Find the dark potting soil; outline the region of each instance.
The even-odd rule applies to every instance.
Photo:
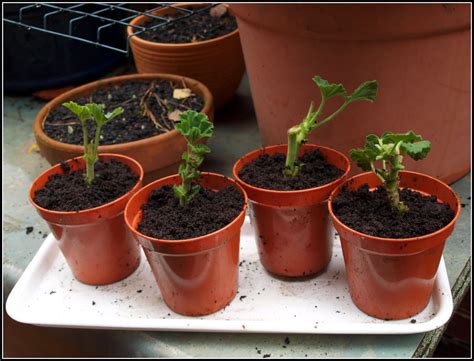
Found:
[[[43,188],[36,191],[34,198],[35,203],[46,209],[60,211],[76,211],[94,208],[112,201],[123,195],[133,188],[139,179],[138,175],[132,172],[128,166],[112,158],[109,162],[100,160],[95,164],[95,178],[91,186],[87,185],[84,179],[84,174],[85,170],[71,171],[69,165],[63,162],[61,166],[65,173],[51,175]]]
[[[216,7],[203,10],[187,17],[187,12],[180,10],[175,14],[164,16],[168,19],[178,19],[168,24],[160,26],[153,30],[144,32],[137,35],[142,39],[153,42],[178,44],[179,43],[188,43],[208,40],[219,37],[234,31],[237,27],[236,19],[226,11],[222,14],[219,10],[224,9],[223,5],[218,5],[219,8]],[[145,27],[150,28],[163,23],[161,19],[152,19],[144,24]],[[194,11],[200,10],[190,7],[185,8]],[[221,15],[217,17],[214,12]]]
[[[138,226],[138,230],[142,233],[154,238],[171,240],[179,240],[197,237],[214,232],[224,227],[233,221],[241,213],[244,203],[244,198],[241,192],[235,186],[230,186],[217,191],[201,188],[200,192],[183,207],[180,206],[171,186],[164,186],[151,192],[147,203],[142,206],[143,215],[142,220]]]
[[[294,177],[285,177],[283,173],[286,159],[286,154],[278,153],[271,155],[264,154],[244,166],[239,173],[239,177],[245,182],[249,184],[260,188],[285,191],[306,189],[320,186],[331,182],[343,175],[344,171],[327,162],[323,154],[318,149],[309,151],[300,156],[297,162],[305,164],[300,169],[298,175]]]
[[[151,137],[174,129],[174,121],[169,119],[169,114],[176,110],[183,111],[190,109],[197,111],[202,110],[205,101],[199,96],[194,94],[184,99],[173,99],[173,89],[185,88],[185,84],[177,83],[165,80],[156,80],[154,81],[130,81],[124,82],[100,89],[89,96],[80,97],[72,100],[82,105],[89,102],[105,104],[107,113],[120,106],[124,109],[123,113],[103,126],[99,145],[107,145],[124,143]],[[83,145],[83,132],[79,119],[65,107],[61,106],[50,112],[43,124],[43,128],[46,135],[61,142],[79,145]],[[88,122],[89,137],[93,137],[95,133],[95,125],[93,121]]]
[[[408,213],[402,214],[392,209],[388,199],[386,190],[380,186],[374,191],[370,191],[366,183],[357,190],[351,191],[345,187],[332,202],[334,213],[340,221],[349,227],[362,233],[385,238],[408,238],[421,236],[435,232],[450,223],[454,217],[454,213],[447,204],[438,202],[435,196],[425,196],[418,192],[407,189],[400,190],[400,198],[409,209]]]

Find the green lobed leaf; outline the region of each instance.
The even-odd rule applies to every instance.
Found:
[[[102,125],[103,123],[104,125],[107,120],[104,113],[105,105],[103,104],[91,103],[85,104],[88,108],[93,117],[97,124]]]
[[[105,118],[109,121],[116,117],[124,112],[124,109],[121,107],[117,107],[111,112],[109,112],[105,114]]]
[[[322,95],[324,99],[328,99],[335,96],[346,96],[347,94],[345,89],[343,85],[341,84],[330,83],[326,80],[323,79],[319,76],[317,75],[313,77],[313,80],[320,89]]]
[[[186,169],[186,164],[184,163],[182,163],[179,165],[178,172],[182,178],[184,176],[186,172],[185,167]]]
[[[402,154],[406,154],[415,160],[420,160],[426,157],[431,149],[431,142],[423,140],[422,136],[417,134],[412,131],[409,131],[405,133],[399,133],[385,132],[382,137],[383,144],[396,144],[401,142],[400,146],[400,150]]]
[[[398,133],[398,134],[390,132],[385,132],[382,136],[382,141],[384,144],[393,143],[397,143],[401,141],[405,143],[410,143],[420,141],[422,140],[422,136],[418,135],[412,131],[409,131],[405,133]]]
[[[365,171],[370,171],[372,170],[371,163],[375,161],[376,154],[375,153],[363,148],[355,148],[357,149],[352,149],[349,154],[351,159],[355,161],[358,167]]]
[[[90,113],[89,108],[85,105],[80,105],[73,101],[69,101],[62,104],[65,107],[75,114],[79,119],[82,122],[92,118],[92,114]]]
[[[188,201],[195,197],[199,192],[200,188],[200,186],[198,185],[193,185],[187,197],[188,197]]]
[[[378,82],[375,80],[370,80],[372,81],[367,81],[361,84],[348,98],[348,100],[352,102],[353,101],[366,100],[371,102],[375,101],[377,94],[378,86]]]
[[[200,155],[208,153],[212,152],[211,151],[211,150],[207,145],[203,144],[197,144],[193,145],[190,145],[190,150],[191,148],[192,152]]]
[[[212,136],[213,130],[213,123],[209,121],[207,115],[190,110],[189,110],[180,114],[180,120],[175,126],[176,129],[191,142],[197,141],[203,138]]]
[[[174,185],[173,188],[173,190],[175,194],[179,199],[184,198],[186,197],[186,193],[183,186],[181,185]]]
[[[403,152],[408,155],[413,159],[417,161],[422,159],[425,158],[431,149],[431,142],[429,141],[423,140],[425,141],[420,141],[412,143],[402,143],[401,148],[402,152]]]

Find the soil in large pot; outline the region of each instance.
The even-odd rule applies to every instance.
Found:
[[[229,13],[224,5],[218,5],[189,16],[184,16],[187,14],[184,10],[172,15],[165,15],[164,17],[171,20],[179,19],[168,24],[158,27],[154,30],[141,33],[136,36],[145,40],[153,42],[177,44],[182,43],[190,43],[213,39],[227,34],[237,29],[237,23],[235,17],[229,14]],[[147,28],[151,28],[163,23],[161,19],[152,19],[144,24]],[[184,8],[189,11],[196,11],[192,6]]]
[[[125,143],[151,137],[174,129],[174,121],[179,119],[179,112],[189,110],[201,111],[204,105],[204,100],[199,95],[180,92],[174,97],[175,90],[188,88],[184,85],[171,81],[158,79],[151,81],[128,81],[102,88],[89,95],[73,99],[80,104],[91,102],[106,104],[106,111],[110,111],[119,106],[124,109],[123,114],[103,126],[99,145],[108,145]],[[70,144],[82,145],[83,139],[82,127],[76,116],[63,106],[52,110],[43,122],[43,128],[46,135],[58,141]],[[95,129],[94,121],[88,124],[89,133],[94,135]]]
[[[355,190],[350,190],[345,186],[332,203],[333,211],[340,221],[352,229],[368,235],[386,238],[413,238],[433,233],[449,224],[454,217],[454,213],[447,203],[438,202],[436,196],[423,194],[406,188],[400,191],[400,200],[409,208],[408,212],[402,214],[392,208],[389,201],[386,190],[380,186],[374,191],[370,191],[368,183]]]

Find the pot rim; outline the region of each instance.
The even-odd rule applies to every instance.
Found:
[[[239,31],[238,27],[233,31],[218,37],[194,43],[162,43],[149,41],[141,38],[137,35],[134,35],[133,28],[129,25],[136,25],[143,20],[146,15],[140,15],[131,20],[127,28],[127,35],[128,39],[132,42],[136,42],[136,45],[144,47],[154,47],[156,51],[162,48],[175,49],[179,48],[180,49],[193,48],[204,47],[209,44],[214,43],[220,41],[224,41],[228,38],[239,35]],[[188,3],[182,3],[172,4],[173,7],[184,7],[189,6],[198,7],[202,7],[206,5],[206,3],[194,3],[190,2]],[[154,11],[151,14],[155,15],[155,13],[165,10],[167,10],[162,8]],[[230,12],[230,9],[226,3],[225,5]]]
[[[177,245],[177,246],[200,242],[213,237],[217,234],[223,232],[232,227],[245,215],[248,203],[248,198],[246,193],[242,186],[241,186],[233,179],[218,173],[208,172],[201,172],[201,177],[205,177],[207,176],[224,178],[231,182],[244,196],[244,204],[240,213],[227,225],[211,233],[196,237],[177,240],[170,240],[155,238],[144,234],[138,231],[138,229],[131,224],[127,216],[129,206],[140,193],[149,190],[151,191],[157,188],[155,183],[163,183],[159,186],[167,185],[166,181],[179,176],[179,174],[175,174],[156,180],[142,188],[133,195],[127,203],[124,212],[125,221],[127,225],[136,235],[144,238],[154,244]]]
[[[374,174],[370,171],[355,175],[339,185],[332,191],[328,201],[328,209],[334,223],[335,222],[346,231],[354,234],[360,237],[374,241],[387,242],[391,243],[423,241],[436,236],[446,231],[450,228],[454,226],[461,212],[461,203],[458,195],[448,184],[432,176],[417,172],[405,170],[400,170],[401,173],[416,175],[418,177],[428,178],[439,183],[452,191],[452,195],[455,197],[457,206],[455,211],[455,215],[451,222],[442,228],[434,232],[422,236],[405,238],[387,238],[374,236],[360,232],[349,227],[337,218],[333,211],[332,204],[332,200],[342,188],[344,186],[355,179],[365,177]],[[413,188],[408,188],[421,193],[426,193]]]
[[[247,153],[240,158],[234,163],[233,170],[233,174],[236,179],[244,184],[253,191],[258,192],[265,193],[269,195],[275,195],[281,194],[296,195],[303,194],[310,191],[315,191],[324,189],[332,187],[333,185],[346,177],[350,171],[350,162],[348,158],[342,153],[332,148],[310,143],[305,143],[301,149],[307,148],[318,149],[323,149],[327,151],[336,153],[342,157],[346,162],[346,168],[341,176],[330,182],[320,186],[298,190],[293,190],[289,191],[283,190],[274,190],[262,188],[251,185],[244,181],[239,177],[236,169],[239,162],[243,162],[243,159],[258,152],[262,154],[266,154],[266,150],[278,148],[283,147],[287,147],[287,144],[274,145],[262,147],[251,151]]]
[[[139,80],[147,80],[158,79],[176,81],[184,81],[186,85],[195,87],[202,94],[198,94],[204,99],[204,105],[200,112],[210,115],[213,108],[214,101],[210,90],[201,82],[195,79],[180,75],[165,73],[135,73],[105,78],[78,86],[56,97],[44,105],[38,113],[33,124],[33,130],[34,134],[51,148],[58,149],[72,153],[83,153],[83,145],[71,144],[59,141],[48,136],[44,131],[43,124],[50,111],[59,107],[63,102],[74,99],[80,93],[88,91],[89,94],[94,91],[111,85],[128,81]],[[99,145],[98,151],[102,153],[112,153],[116,154],[128,149],[155,143],[157,139],[164,140],[168,138],[180,137],[180,133],[175,129],[150,137],[129,142],[109,145]]]
[[[61,166],[61,162],[55,165],[42,172],[32,183],[29,190],[29,200],[32,205],[40,211],[56,216],[73,215],[81,216],[96,212],[109,207],[113,204],[122,201],[140,188],[144,177],[144,171],[140,163],[134,159],[126,155],[110,153],[100,153],[98,155],[99,159],[104,156],[112,158],[125,159],[129,160],[137,166],[140,172],[138,173],[139,178],[134,186],[128,191],[120,197],[99,206],[77,211],[62,211],[52,210],[39,206],[34,200],[33,188],[38,179],[46,175]],[[74,161],[84,161],[82,155],[68,160],[63,163],[69,164]]]

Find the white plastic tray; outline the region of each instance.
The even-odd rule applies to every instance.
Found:
[[[265,271],[260,263],[249,219],[246,218],[241,237],[239,292],[234,300],[224,310],[209,316],[195,318],[178,315],[169,309],[163,301],[144,255],[138,269],[125,280],[111,285],[98,287],[85,285],[75,280],[56,244],[54,237],[49,235],[9,295],[6,306],[7,313],[16,321],[38,325],[58,327],[151,330],[222,332],[303,333],[346,334],[404,334],[425,332],[440,327],[449,320],[453,310],[452,298],[444,261],[441,260],[431,301],[423,312],[409,319],[397,321],[384,321],[367,316],[353,305],[348,289],[339,239],[335,235],[333,258],[326,272],[310,279],[291,281],[273,278]]]

